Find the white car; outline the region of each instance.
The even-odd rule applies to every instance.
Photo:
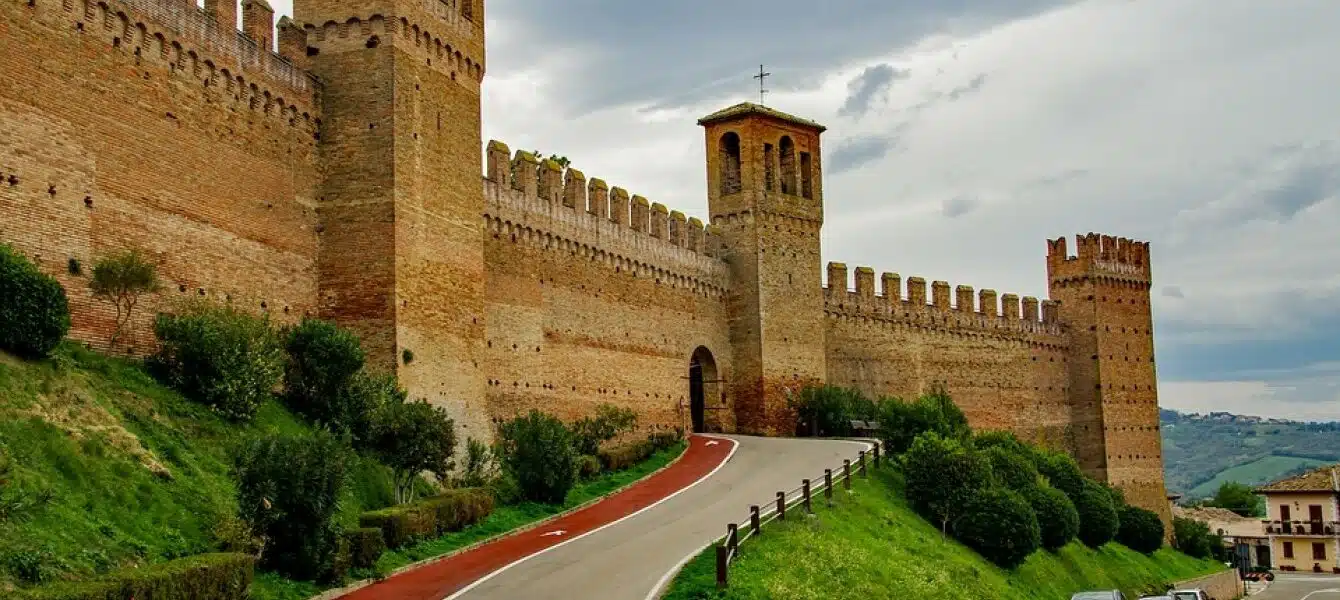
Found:
[[[1176,590],[1169,592],[1168,597],[1172,600],[1213,600],[1201,589],[1190,589]]]

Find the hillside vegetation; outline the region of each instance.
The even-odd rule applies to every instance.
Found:
[[[665,600],[740,599],[797,600],[815,598],[863,600],[874,598],[916,598],[922,600],[1066,600],[1077,590],[1120,588],[1131,599],[1149,587],[1194,577],[1222,569],[1222,565],[1211,560],[1194,559],[1167,547],[1148,556],[1112,542],[1094,550],[1074,541],[1056,552],[1038,551],[1014,570],[1000,569],[924,520],[902,499],[902,479],[891,467],[873,471],[869,479],[857,477],[851,495],[838,490],[831,510],[821,500],[814,502],[816,518],[773,521],[761,536],[742,544],[740,557],[730,566],[730,586],[724,591],[716,590],[714,553],[708,550],[692,560],[675,580]]]
[[[1310,423],[1273,419],[1263,419],[1220,413],[1209,415],[1190,415],[1168,410],[1160,410],[1166,482],[1170,492],[1183,494],[1189,499],[1208,498],[1223,482],[1232,481],[1255,486],[1305,471],[1314,467],[1340,461],[1340,423]]]

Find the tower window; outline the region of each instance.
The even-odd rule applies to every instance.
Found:
[[[720,160],[720,178],[721,194],[726,195],[738,193],[742,190],[741,173],[741,156],[740,137],[734,132],[728,132],[722,136],[719,144]]]
[[[795,149],[794,144],[789,136],[783,136],[780,141],[781,192],[785,194],[796,194],[796,180]]]
[[[769,143],[764,143],[764,183],[765,191],[774,191],[775,166],[775,153],[773,145]]]
[[[463,17],[468,20],[473,20],[473,8],[474,0],[462,0],[460,5],[462,18]]]
[[[801,195],[805,198],[809,199],[813,198],[811,164],[811,155],[807,152],[800,152],[800,159]]]

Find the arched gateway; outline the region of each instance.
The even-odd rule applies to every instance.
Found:
[[[713,355],[706,347],[698,346],[690,357],[689,374],[689,389],[691,424],[692,432],[700,433],[709,431],[709,426],[716,431],[720,431],[720,418],[707,418],[708,411],[724,410],[725,406],[720,392],[721,384],[719,372]]]

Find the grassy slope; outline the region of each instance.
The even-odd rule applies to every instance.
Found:
[[[376,577],[417,561],[444,555],[478,542],[531,524],[605,495],[634,482],[670,463],[684,451],[688,444],[681,442],[675,446],[661,450],[646,460],[626,470],[603,475],[590,481],[578,483],[569,493],[564,505],[549,505],[529,503],[499,507],[482,522],[470,528],[383,554],[373,571],[355,573],[354,577]],[[323,588],[310,583],[289,581],[270,574],[262,574],[252,589],[252,600],[300,600],[319,593]]]
[[[1194,498],[1211,497],[1223,483],[1231,481],[1253,486],[1267,483],[1281,477],[1285,474],[1305,469],[1309,469],[1328,464],[1328,461],[1289,456],[1268,456],[1251,462],[1231,467],[1219,472],[1211,479],[1190,490],[1187,495]]]
[[[246,437],[263,431],[304,432],[308,428],[274,401],[264,405],[252,424],[234,426],[156,383],[134,363],[100,356],[70,344],[61,348],[56,359],[28,363],[0,353],[0,446],[14,460],[14,480],[25,490],[49,489],[52,499],[23,521],[0,524],[0,591],[19,582],[23,573],[47,578],[80,578],[118,567],[154,562],[209,550],[212,542],[211,530],[218,517],[235,513],[235,488],[228,474],[233,446]],[[387,469],[371,461],[360,461],[341,505],[340,520],[351,524],[365,507],[380,507],[391,501]],[[172,478],[155,475],[150,465],[163,465]]]
[[[675,580],[665,600],[683,600],[712,598],[785,600],[818,598],[863,600],[885,598],[1000,600],[1067,600],[1074,591],[1117,587],[1133,598],[1148,584],[1189,578],[1223,568],[1215,562],[1196,560],[1166,548],[1150,558],[1112,543],[1096,551],[1075,543],[1057,553],[1037,552],[1015,572],[1001,570],[957,542],[944,538],[938,529],[914,514],[899,495],[897,476],[885,468],[866,480],[857,479],[852,495],[836,491],[834,509],[824,508],[822,500],[815,503],[817,518],[772,523],[759,538],[748,540],[731,568],[730,586],[723,594],[715,590],[715,557],[711,549],[692,560]]]

